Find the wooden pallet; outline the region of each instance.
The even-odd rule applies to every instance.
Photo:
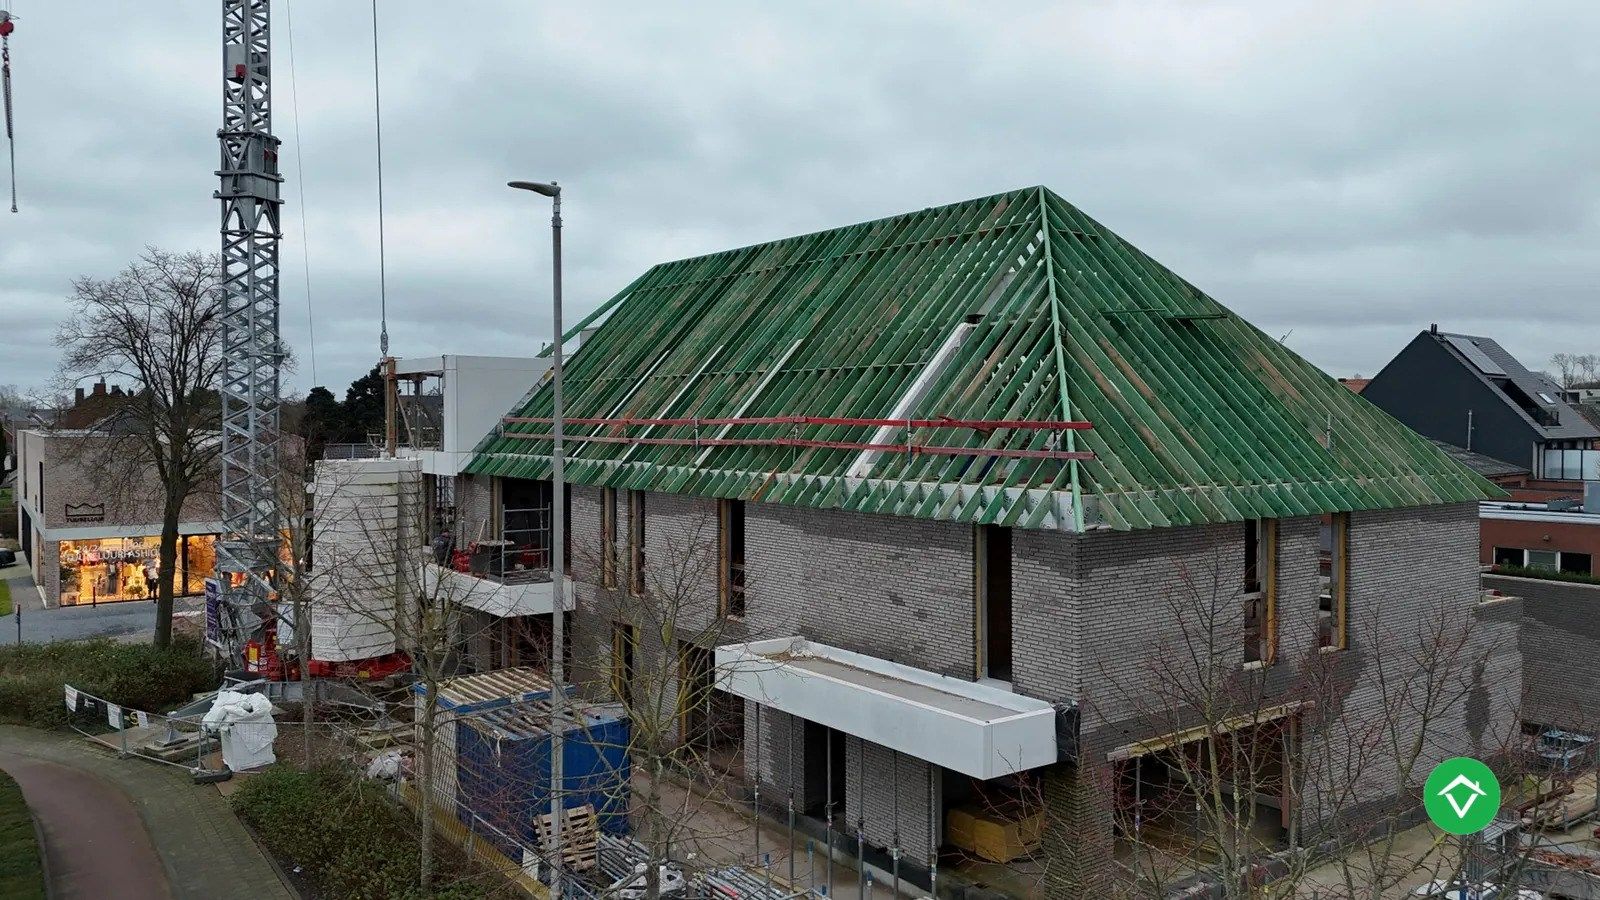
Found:
[[[562,857],[564,865],[571,871],[586,871],[595,867],[599,833],[596,813],[593,805],[585,804],[565,810],[562,831]],[[542,847],[549,847],[552,842],[553,819],[550,813],[536,817],[539,839]]]

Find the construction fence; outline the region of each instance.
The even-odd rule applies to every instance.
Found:
[[[382,715],[345,716],[304,725],[291,713],[263,723],[237,723],[210,730],[203,725],[211,697],[164,714],[125,706],[67,684],[62,692],[72,730],[123,757],[181,769],[200,783],[252,775],[229,772],[222,750],[223,742],[269,743],[279,763],[300,768],[340,766],[353,778],[385,783],[387,796],[420,827],[419,800],[426,793],[435,835],[460,849],[473,876],[514,887],[531,896],[547,897],[556,870],[545,848],[551,845],[551,791],[547,756],[541,769],[537,751],[520,753],[505,726],[519,715],[524,723],[549,715],[548,703],[533,702],[479,713],[466,712],[436,726],[428,773],[420,771],[421,727],[410,719],[406,705],[390,705]],[[589,732],[595,763],[586,773],[568,774],[557,796],[562,802],[562,897],[578,900],[643,898],[651,850],[635,836],[631,815],[636,787],[624,744],[613,733]],[[745,820],[696,822],[701,813],[686,806],[682,819],[657,825],[673,834],[655,854],[663,896],[693,900],[788,900],[829,896],[832,878],[822,881],[820,859],[811,859],[795,885],[776,871],[770,852],[710,854],[692,849],[695,828],[729,831],[753,827],[752,813],[741,809]],[[471,751],[458,754],[458,740]],[[861,896],[873,896],[870,881]]]

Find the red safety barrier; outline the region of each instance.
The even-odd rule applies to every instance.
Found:
[[[563,435],[563,441],[702,447],[737,446],[768,446],[865,451],[953,456],[977,456],[1030,459],[1093,460],[1096,454],[1086,451],[1069,451],[920,445],[904,443],[870,443],[816,440],[796,438],[650,438],[606,435]],[[506,432],[501,437],[528,440],[553,440],[553,433],[516,433]]]
[[[943,417],[932,419],[902,419],[799,416],[777,416],[769,417],[693,418],[624,418],[563,417],[563,423],[575,425],[605,425],[623,427],[635,426],[808,425],[931,428],[963,428],[984,431],[1003,429],[1060,431],[1092,429],[1092,423],[1085,421],[1061,420],[952,419]],[[553,424],[554,418],[507,416],[502,421],[508,424]]]

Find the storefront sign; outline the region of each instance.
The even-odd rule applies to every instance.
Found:
[[[221,593],[220,582],[214,578],[205,578],[204,583],[205,637],[207,642],[214,646],[221,647]]]
[[[101,523],[105,521],[105,503],[93,504],[88,503],[76,504],[65,504],[65,519],[70,524]]]
[[[91,546],[80,549],[62,550],[61,555],[61,563],[70,565],[93,564],[112,562],[135,562],[145,560],[156,560],[159,556],[159,546],[129,546],[119,547]]]

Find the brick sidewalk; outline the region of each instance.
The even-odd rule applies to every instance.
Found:
[[[104,784],[125,794],[146,828],[164,867],[173,897],[266,900],[290,900],[296,896],[282,884],[268,860],[214,787],[194,785],[185,771],[137,759],[123,760],[79,737],[14,726],[0,725],[0,769],[18,757],[66,766],[97,776]],[[68,855],[82,850],[69,845],[59,851]]]

